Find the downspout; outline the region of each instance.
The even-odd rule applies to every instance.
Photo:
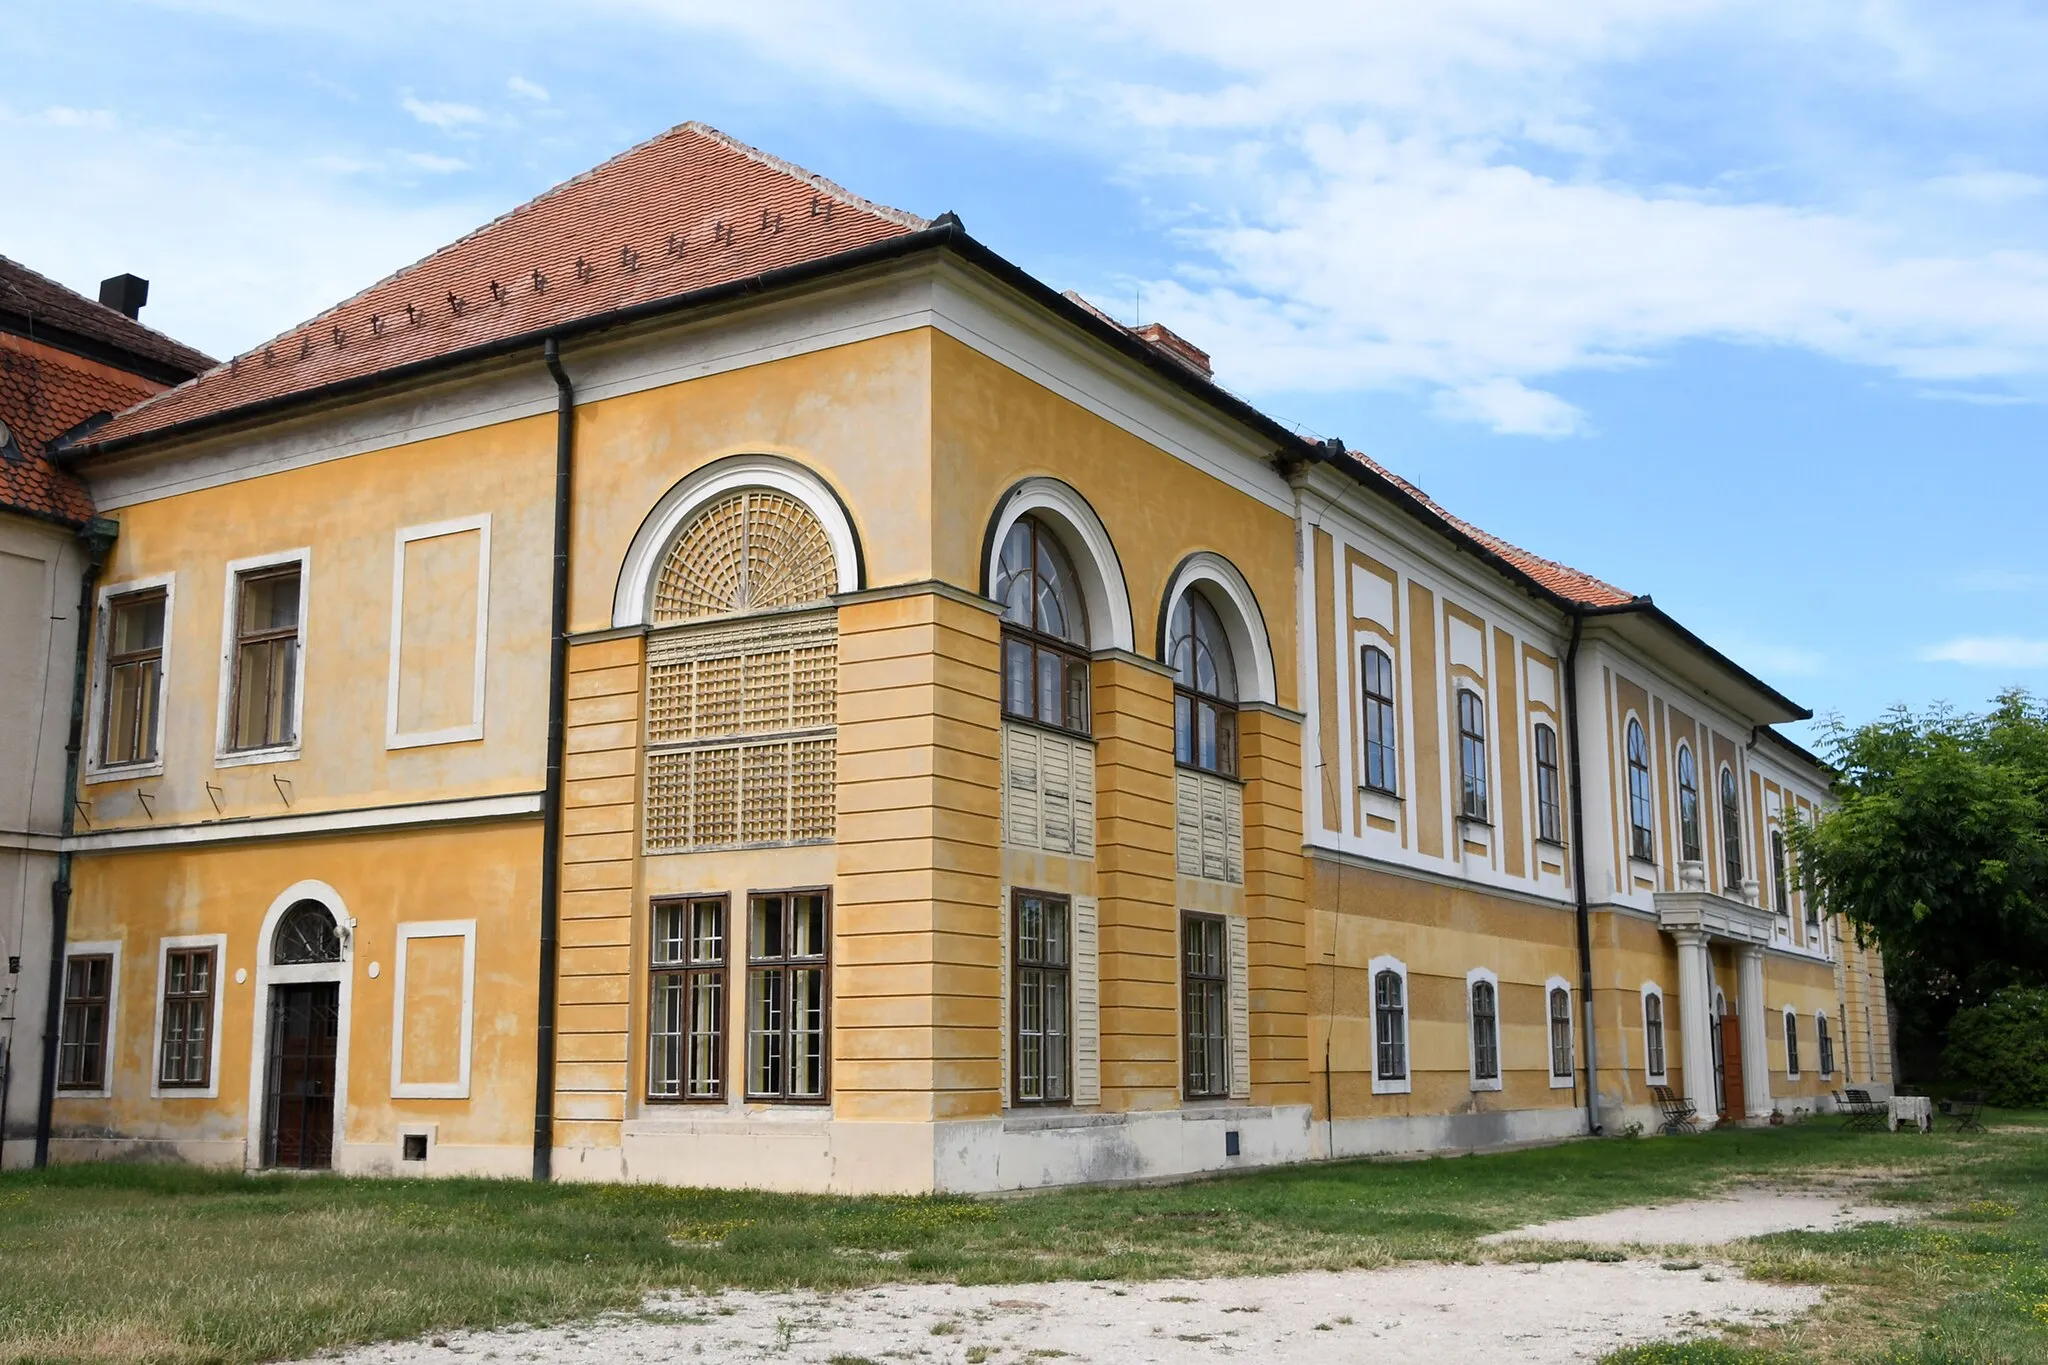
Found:
[[[78,532],[88,559],[81,576],[75,640],[73,675],[66,745],[66,765],[59,825],[60,841],[56,870],[51,887],[51,936],[40,1084],[33,1161],[38,1170],[48,1165],[59,1048],[71,885],[72,854],[68,845],[75,829],[76,795],[81,761],[94,598],[97,581],[118,531],[118,523],[96,517]]]
[[[1575,913],[1585,1045],[1585,1103],[1589,1135],[1598,1136],[1602,1133],[1597,1090],[1597,1067],[1592,959],[1584,841],[1580,732],[1576,665],[1585,619],[1584,612],[1576,609],[1571,612],[1572,629],[1564,666],[1564,686],[1569,772],[1569,789]]]
[[[554,1120],[554,1089],[563,773],[573,442],[574,388],[560,361],[558,341],[552,335],[543,341],[543,358],[558,391],[555,478],[548,701],[543,819],[537,1014],[536,1089],[531,1178],[542,1183],[550,1179]]]

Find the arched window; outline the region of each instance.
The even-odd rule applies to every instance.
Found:
[[[1824,1012],[1816,1013],[1816,1027],[1819,1074],[1824,1078],[1831,1078],[1834,1072],[1834,1047],[1828,1019]]]
[[[1051,532],[1036,517],[1024,516],[1013,525],[1006,536],[999,561],[995,595],[1003,614],[1003,701],[1005,714],[1083,734],[1091,729],[1087,643],[1089,636],[1080,583],[1067,555]]]
[[[1475,1081],[1496,1081],[1500,1079],[1500,1070],[1497,987],[1490,980],[1480,979],[1472,982],[1470,1005],[1471,1012],[1473,1077]]]
[[[1720,771],[1721,828],[1724,856],[1724,888],[1729,895],[1738,894],[1744,877],[1743,867],[1741,813],[1738,784],[1732,769],[1724,765]]]
[[[1632,857],[1646,861],[1652,860],[1654,854],[1653,813],[1648,751],[1644,730],[1639,721],[1631,717],[1626,729],[1626,751],[1628,774]]]
[[[1237,771],[1237,684],[1229,643],[1215,609],[1197,589],[1184,592],[1172,612],[1169,633],[1169,659],[1175,674],[1176,762],[1206,771],[1234,777]]]
[[[775,489],[751,488],[734,492],[702,506],[677,538],[657,572],[650,623],[660,626],[709,617],[822,605],[840,588],[832,543],[820,521],[800,499]]]
[[[307,900],[296,903],[288,910],[275,931],[273,942],[273,965],[284,966],[340,962],[342,949],[339,932],[331,912],[318,901]]]
[[[1489,818],[1485,716],[1483,701],[1475,691],[1465,688],[1459,690],[1457,702],[1460,748],[1461,816],[1483,823]]]
[[[1791,909],[1785,840],[1782,830],[1774,829],[1769,832],[1769,844],[1774,902],[1774,908],[1783,923],[1782,928],[1789,936]]]
[[[1361,649],[1361,681],[1363,696],[1365,748],[1365,786],[1391,795],[1398,793],[1398,757],[1394,686],[1394,664],[1388,653],[1376,646],[1368,645]]]
[[[1374,985],[1376,1056],[1375,1075],[1379,1081],[1401,1081],[1407,1078],[1406,1021],[1404,981],[1400,973],[1392,969],[1382,969],[1375,974]]]
[[[1788,1008],[1783,1015],[1786,1055],[1786,1073],[1789,1078],[1797,1078],[1800,1073],[1799,1038],[1798,1033],[1798,1014],[1794,1011]]]
[[[1570,999],[1569,989],[1558,984],[1548,991],[1548,1013],[1550,1040],[1550,1073],[1553,1079],[1567,1079],[1572,1076],[1574,1067]]]
[[[1643,997],[1643,1009],[1647,1074],[1654,1080],[1661,1080],[1668,1074],[1665,1039],[1664,1002],[1661,992],[1654,987],[1647,990]]]
[[[1698,781],[1695,760],[1690,745],[1681,744],[1678,749],[1677,760],[1679,815],[1682,861],[1697,862],[1702,858]]]
[[[1562,844],[1561,791],[1556,732],[1549,724],[1538,723],[1534,728],[1534,747],[1536,771],[1536,790],[1539,839],[1554,844]]]

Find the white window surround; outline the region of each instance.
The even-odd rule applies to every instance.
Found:
[[[103,585],[98,589],[92,641],[93,665],[86,722],[85,750],[82,781],[90,783],[160,776],[164,773],[164,709],[170,674],[176,587],[175,573]],[[163,589],[165,605],[162,648],[160,653],[155,720],[156,758],[150,762],[107,766],[102,761],[109,664],[110,601],[114,598],[159,588]]]
[[[1365,1061],[1372,1080],[1372,1094],[1412,1094],[1412,1080],[1415,1068],[1412,1010],[1406,963],[1392,956],[1379,956],[1371,959],[1368,969],[1366,1006],[1371,1016],[1372,1053]],[[1401,981],[1404,1055],[1406,1060],[1403,1076],[1397,1079],[1382,1079],[1378,1073],[1379,1023],[1377,1001],[1377,981],[1382,970],[1393,971]]]
[[[658,573],[673,538],[701,507],[721,496],[747,488],[769,488],[799,500],[816,517],[832,548],[840,593],[864,587],[859,544],[845,505],[824,479],[791,459],[770,454],[736,454],[707,463],[674,485],[651,509],[627,550],[614,596],[612,624],[615,628],[646,625],[651,618],[651,600]]]
[[[1407,748],[1410,730],[1407,707],[1410,688],[1402,685],[1401,674],[1403,656],[1397,643],[1380,625],[1368,623],[1354,627],[1351,634],[1353,672],[1339,684],[1348,683],[1352,694],[1347,722],[1342,731],[1350,736],[1354,751],[1348,758],[1354,769],[1354,785],[1365,797],[1368,810],[1385,818],[1399,819],[1404,801],[1410,758]],[[1378,649],[1388,657],[1395,679],[1392,701],[1395,714],[1395,790],[1391,792],[1369,786],[1366,781],[1367,768],[1364,729],[1366,705],[1363,652],[1368,647]]]
[[[395,533],[394,548],[386,738],[387,750],[480,740],[484,734],[491,558],[491,514],[484,514],[404,528]],[[404,569],[407,547],[411,542],[473,531],[479,533],[479,558],[476,585],[476,639],[473,672],[472,718],[469,723],[434,731],[400,732],[399,722],[402,631],[404,608]]]
[[[220,1080],[221,1027],[226,993],[226,934],[167,936],[159,940],[149,1067],[151,1099],[218,1098]],[[214,949],[212,1017],[210,1023],[209,1083],[204,1087],[162,1086],[163,1010],[168,956],[173,949],[208,948]]]
[[[111,1097],[115,1071],[115,1063],[119,1055],[119,1008],[121,996],[121,970],[123,947],[121,941],[83,941],[66,943],[64,953],[66,961],[65,984],[68,988],[68,962],[72,957],[104,955],[110,957],[101,1085],[98,1089],[58,1089],[54,1092],[57,1102],[72,1099],[102,1099]],[[60,1002],[60,1028],[62,1015]]]
[[[1033,514],[1053,528],[1076,571],[1086,604],[1091,650],[1119,649],[1135,651],[1133,619],[1128,591],[1114,546],[1099,516],[1078,491],[1056,479],[1036,476],[1019,482],[1004,495],[991,528],[983,579],[986,590],[993,593],[1003,544],[1011,527],[1024,515]]]
[[[1209,590],[1211,606],[1217,605],[1219,597],[1230,609],[1217,611],[1230,645],[1241,701],[1277,704],[1276,674],[1263,614],[1247,581],[1236,567],[1219,554],[1203,550],[1187,556],[1176,569],[1169,582],[1160,616],[1159,660],[1170,668],[1174,665],[1167,652],[1167,629],[1182,595],[1199,583]]]
[[[292,761],[300,756],[303,740],[303,712],[309,677],[307,639],[310,598],[310,546],[230,561],[225,570],[215,761],[215,768]],[[236,633],[239,578],[248,572],[297,562],[300,573],[295,684],[293,700],[292,741],[288,744],[250,750],[232,750],[230,745],[236,660]]]
[[[1500,1091],[1503,1087],[1506,1065],[1499,979],[1495,973],[1485,968],[1473,968],[1466,973],[1465,996],[1468,1019],[1468,1082],[1471,1091]],[[1493,988],[1495,1014],[1494,1019],[1496,1063],[1496,1075],[1490,1079],[1477,1076],[1477,1047],[1476,1022],[1472,1007],[1474,986],[1483,980]]]
[[[319,982],[339,983],[332,1131],[334,1135],[335,1165],[339,1167],[346,1126],[351,1043],[351,1013],[355,952],[355,923],[338,891],[323,881],[308,878],[284,888],[267,908],[255,945],[256,959],[253,999],[245,1164],[248,1169],[260,1169],[263,1159],[266,1068],[269,1054],[270,986]],[[276,933],[285,915],[295,904],[309,900],[322,904],[335,919],[342,951],[339,962],[290,965],[273,964]]]
[[[1670,1051],[1672,1038],[1672,1023],[1666,998],[1661,986],[1654,982],[1645,981],[1640,988],[1643,1027],[1645,1034],[1645,1074],[1647,1083],[1668,1084]],[[1665,1069],[1657,1072],[1650,1069],[1652,1057],[1648,1041],[1648,1028],[1649,1020],[1648,1001],[1653,995],[1659,1002],[1658,1014],[1662,1036],[1662,1048]]]
[[[476,919],[422,922],[404,922],[397,925],[393,988],[394,996],[391,1053],[391,1095],[396,1098],[468,1099],[470,1089],[474,995]],[[402,1079],[408,949],[411,940],[427,938],[460,938],[463,942],[462,985],[457,1079],[452,1082],[406,1082]]]
[[[1549,1084],[1551,1089],[1569,1089],[1574,1087],[1577,1063],[1576,1050],[1576,1037],[1575,996],[1570,981],[1560,976],[1552,976],[1546,980],[1543,999],[1544,1041],[1546,1056],[1545,1068],[1549,1075]],[[1567,1003],[1566,1019],[1572,1069],[1561,1076],[1553,1070],[1550,1058],[1550,995],[1559,988],[1565,992]]]
[[[1787,1006],[1782,1009],[1782,1020],[1785,1031],[1783,1037],[1786,1047],[1786,1069],[1785,1074],[1787,1079],[1799,1079],[1802,1073],[1796,1065],[1800,1059],[1796,1055],[1798,1048],[1796,1036],[1798,1013],[1794,1007]]]

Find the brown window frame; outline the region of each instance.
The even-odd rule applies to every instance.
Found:
[[[1010,1076],[1005,1080],[1014,1107],[1060,1107],[1074,1103],[1073,899],[1062,894],[1019,888],[1012,891],[1009,930],[1010,968]],[[1024,1030],[1028,978],[1038,982],[1038,1010],[1041,1020],[1047,1018],[1045,985],[1051,980],[1059,981],[1064,1021],[1059,1035],[1062,1089],[1058,1094],[1047,1094],[1046,1040],[1056,1036],[1043,1023],[1029,1034]],[[1034,900],[1047,907],[1056,907],[1063,917],[1064,959],[1052,962],[1044,953],[1026,958],[1021,925],[1025,901]],[[1027,1036],[1039,1041],[1039,1094],[1025,1094],[1024,1073]],[[1048,937],[1040,933],[1041,944]]]
[[[1391,654],[1377,645],[1368,644],[1360,648],[1360,680],[1364,737],[1364,787],[1398,798],[1400,765],[1398,717],[1395,700],[1395,671]],[[1383,665],[1384,682],[1377,682],[1374,675],[1382,671],[1373,665],[1376,659]]]
[[[114,998],[114,956],[110,953],[67,954],[65,958],[64,991],[60,1021],[57,1091],[96,1092],[108,1089],[108,1033]],[[103,971],[99,994],[81,994],[75,989],[81,968],[88,979],[95,964]],[[88,1030],[83,1026],[74,1027],[74,1019],[91,1020],[90,1039],[83,1036]],[[91,1063],[90,1071],[83,1070],[83,1060]]]
[[[160,705],[163,682],[163,662],[169,625],[169,593],[167,587],[158,586],[110,595],[105,601],[106,655],[100,713],[99,767],[109,770],[153,765],[160,760]],[[120,613],[152,602],[163,607],[158,640],[154,647],[116,652]],[[127,739],[134,746],[128,757],[114,758],[116,700],[123,672],[153,664],[146,688],[139,688]]]
[[[1653,1077],[1669,1077],[1664,998],[1660,990],[1643,994],[1643,1007],[1645,1038],[1645,1064],[1646,1074]]]
[[[1565,986],[1552,986],[1546,996],[1546,1008],[1550,1029],[1550,1076],[1554,1079],[1567,1079],[1573,1076],[1575,1068],[1572,1041],[1571,994]],[[1560,1011],[1559,1006],[1561,1000],[1564,1008]]]
[[[1832,1032],[1829,1027],[1828,1018],[1823,1012],[1815,1015],[1817,1063],[1820,1078],[1831,1079],[1835,1071],[1835,1058]]]
[[[1373,977],[1374,1007],[1375,1080],[1389,1083],[1409,1080],[1407,993],[1404,974],[1392,968],[1380,968]]]
[[[1475,1081],[1502,1081],[1502,1068],[1500,1050],[1500,1009],[1498,984],[1480,977],[1471,982],[1468,988],[1472,1038],[1472,1076]]]
[[[1225,916],[1184,910],[1181,916],[1180,956],[1182,979],[1182,1082],[1185,1099],[1216,1099],[1230,1094],[1230,972],[1228,923]],[[1208,942],[1201,945],[1201,965],[1198,970],[1194,935],[1198,929],[1204,939],[1214,935],[1215,971],[1208,971]],[[1195,1029],[1198,1012],[1214,1020],[1215,1028],[1198,1035]]]
[[[743,1095],[747,1102],[810,1106],[827,1105],[831,1100],[831,1038],[833,900],[830,887],[815,886],[748,891],[745,995],[736,1007],[743,1009]],[[797,1063],[794,1040],[798,1033],[790,1006],[799,974],[818,973],[818,1073],[816,1093],[792,1093],[793,1070]],[[789,953],[797,898],[816,895],[823,902],[819,953],[798,955]],[[781,1022],[771,1035],[754,1029],[756,980],[781,980]],[[758,903],[773,899],[782,900],[780,932],[783,950],[780,954],[761,954],[754,928]],[[775,1063],[777,1089],[767,1090],[756,1088],[756,1039],[771,1036],[776,1039],[781,1053]]]
[[[212,1085],[212,1048],[214,1041],[214,1009],[218,991],[219,952],[212,944],[165,948],[162,967],[161,1028],[157,1060],[157,1086],[159,1090],[204,1089]],[[192,966],[204,962],[206,986],[198,990],[191,989]],[[183,1074],[174,1078],[171,1073],[174,1049],[182,1050]],[[192,1023],[196,1019],[201,1025],[197,1043],[192,1038]],[[195,1047],[198,1075],[192,1075]]]
[[[1782,829],[1774,828],[1769,831],[1768,838],[1775,912],[1786,920],[1789,933],[1793,907],[1791,901],[1786,842]]]
[[[1488,824],[1490,820],[1490,800],[1485,708],[1485,701],[1475,688],[1460,686],[1455,701],[1459,741],[1459,818],[1478,824]]]
[[[1720,769],[1719,778],[1725,890],[1731,895],[1737,894],[1744,877],[1740,784],[1732,768],[1724,764]]]
[[[1642,862],[1655,862],[1654,799],[1646,729],[1639,718],[1631,716],[1625,728],[1625,752],[1627,769],[1631,857]]]
[[[1087,647],[1039,628],[1036,592],[1032,592],[1031,624],[1002,619],[999,667],[1003,719],[1026,722],[1085,737],[1092,735],[1092,684],[1090,652]],[[1050,538],[1057,553],[1053,558],[1071,571],[1074,559],[1061,542],[1037,517],[1026,515],[1011,527],[1028,526],[1032,538],[1031,577],[1037,582],[1038,545],[1041,538]],[[1040,674],[1048,657],[1060,667],[1060,716],[1050,717],[1040,714]],[[1011,659],[1018,653],[1029,660],[1029,695],[1020,699],[1013,684]],[[1075,615],[1083,638],[1088,634],[1087,605],[1078,600],[1061,604]],[[1082,586],[1076,571],[1067,586],[1078,599]]]
[[[1801,1077],[1799,1050],[1798,1015],[1796,1011],[1788,1010],[1783,1013],[1786,1053],[1786,1075],[1789,1080]]]
[[[227,719],[226,751],[230,753],[255,753],[293,748],[298,742],[298,699],[304,684],[302,639],[305,610],[305,560],[293,559],[236,573],[232,606],[232,672]],[[284,645],[284,649],[267,651],[272,660],[282,653],[289,673],[274,726],[267,701],[262,738],[246,743],[242,728],[242,701],[246,679],[245,661],[253,647]],[[243,628],[243,612],[247,594],[252,585],[289,577],[297,583],[297,598],[293,622],[289,627]],[[281,726],[281,737],[269,738]]]
[[[1238,711],[1235,680],[1236,661],[1228,655],[1229,641],[1215,606],[1192,586],[1183,593],[1169,615],[1167,663],[1175,675],[1175,759],[1177,766],[1234,780],[1239,776]],[[1212,656],[1211,669],[1219,684],[1228,680],[1232,696],[1200,687],[1200,656],[1204,651]],[[1204,639],[1199,611],[1205,611],[1223,638],[1220,642],[1225,658],[1215,661],[1216,649]],[[1181,646],[1188,648],[1193,685],[1182,677]],[[1183,636],[1173,635],[1183,606],[1188,611],[1188,632]],[[1209,751],[1204,753],[1202,728],[1205,718],[1211,726]]]
[[[655,897],[650,903],[649,982],[647,1013],[646,1097],[650,1103],[724,1103],[728,1094],[729,1034],[731,1017],[730,968],[733,940],[730,895],[719,893]],[[710,1008],[709,1062],[712,1073],[710,1090],[691,1093],[700,1032],[694,1003],[697,989],[705,984],[716,993]],[[699,956],[694,911],[714,905],[719,916],[716,957]],[[659,1068],[663,1055],[657,1041],[674,1037],[673,1091],[664,1090]],[[658,1030],[664,995],[673,990],[680,997],[676,1031]],[[678,911],[683,915],[680,937],[662,934],[661,917],[667,911]],[[680,956],[665,956],[665,946],[680,942]]]
[[[1533,739],[1536,773],[1536,789],[1538,824],[1537,841],[1563,847],[1562,795],[1556,729],[1546,722],[1538,722],[1534,727]]]
[[[1700,795],[1696,760],[1691,745],[1682,743],[1678,747],[1676,764],[1678,785],[1680,856],[1682,861],[1698,862],[1703,860],[1703,845],[1700,818]]]

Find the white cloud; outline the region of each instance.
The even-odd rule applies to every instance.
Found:
[[[2048,574],[1998,569],[1988,569],[1960,575],[1954,580],[1955,586],[1966,591],[1995,593],[2034,592],[2048,589]]]
[[[1500,378],[1437,391],[1433,405],[1439,413],[1457,420],[1480,422],[1498,434],[1529,435],[1554,438],[1575,434],[1584,427],[1584,412],[1557,395],[1528,387],[1512,378]]]
[[[1976,667],[2007,669],[2048,669],[2048,639],[2031,639],[2009,636],[1963,636],[1923,648],[1918,656],[1922,661],[1953,663]]]
[[[439,174],[451,173],[470,169],[469,163],[458,158],[425,152],[400,152],[396,154],[402,162],[417,169]]]
[[[82,109],[66,106],[52,106],[44,110],[41,121],[48,127],[111,130],[116,126],[116,114],[110,109]]]
[[[544,86],[517,75],[512,75],[507,82],[507,89],[513,95],[540,103],[544,103],[550,101],[550,93]]]
[[[400,107],[422,123],[445,130],[453,130],[485,123],[488,116],[475,106],[456,102],[438,101],[422,101],[409,94],[401,98]]]

